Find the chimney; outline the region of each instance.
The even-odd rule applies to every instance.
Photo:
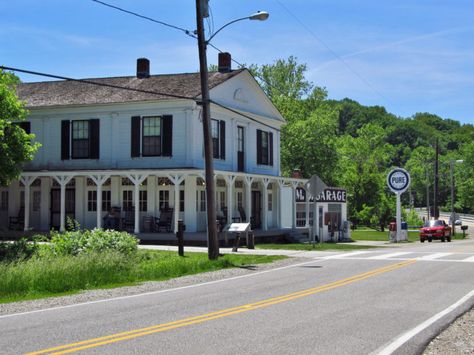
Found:
[[[138,58],[137,61],[137,71],[136,76],[141,79],[150,77],[150,61],[146,58]]]
[[[218,54],[218,71],[221,73],[226,73],[231,71],[231,57],[230,53],[226,52],[223,52]]]

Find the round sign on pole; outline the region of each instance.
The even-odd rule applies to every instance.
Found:
[[[388,174],[387,179],[387,183],[390,189],[395,193],[403,193],[409,187],[410,181],[410,176],[408,172],[404,169],[400,168],[395,168]]]

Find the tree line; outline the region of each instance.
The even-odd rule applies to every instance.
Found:
[[[351,99],[330,100],[326,90],[311,83],[306,78],[307,66],[298,62],[294,56],[265,65],[250,65],[249,68],[265,92],[288,122],[281,130],[281,168],[283,174],[289,176],[294,169],[299,169],[304,177],[308,178],[315,174],[319,176],[330,186],[337,186],[347,189],[349,216],[353,222],[385,226],[395,215],[395,195],[389,191],[386,182],[387,173],[394,167],[402,167],[409,171],[412,179],[410,189],[402,195],[403,205],[413,207],[426,207],[428,196],[431,207],[433,202],[433,186],[435,178],[435,164],[436,140],[439,148],[439,168],[438,172],[439,188],[437,199],[440,209],[450,211],[451,203],[451,190],[450,167],[453,164],[455,187],[455,211],[469,213],[474,213],[474,125],[464,124],[452,119],[445,119],[433,114],[421,112],[409,117],[400,117],[388,112],[383,106],[364,106]],[[452,163],[458,160],[463,160],[463,164]]]

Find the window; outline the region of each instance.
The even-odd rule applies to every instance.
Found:
[[[161,117],[143,117],[143,131],[142,152],[143,156],[157,156],[161,155]]]
[[[72,158],[78,159],[79,158],[89,158],[89,121],[72,121]]]
[[[105,190],[107,191],[102,191],[102,211],[110,211],[111,209],[111,191],[109,190]]]
[[[133,191],[129,190],[124,190],[123,193],[122,207],[123,211],[132,211],[133,209]]]
[[[89,212],[93,211],[97,211],[97,190],[89,190],[88,193],[88,205],[87,209]],[[102,191],[102,207],[101,211],[109,211],[111,208],[111,192],[112,191],[108,190],[106,191]]]
[[[272,211],[273,205],[273,194],[269,192],[268,195],[268,211]]]
[[[147,191],[139,191],[139,208],[141,212],[146,212],[147,210]]]
[[[225,191],[220,191],[219,194],[219,200],[220,206],[219,206],[220,211],[223,211],[225,206],[226,201],[225,200],[225,193],[226,195]]]
[[[137,116],[131,117],[131,157],[172,156],[172,115],[165,115],[163,116],[144,116],[146,117]]]
[[[159,206],[160,210],[169,208],[169,191],[167,190],[160,190],[159,193]]]
[[[212,119],[211,122],[211,133],[213,149],[213,157],[216,159],[225,159],[225,121]]]
[[[99,159],[99,151],[100,145],[99,141],[100,135],[100,121],[97,119],[93,119],[89,120],[72,120],[74,121],[64,120],[61,123],[61,160],[76,159]]]
[[[41,199],[41,191],[33,191],[33,211],[36,211],[34,212],[40,211]]]
[[[197,212],[205,212],[206,210],[206,199],[205,190],[199,190],[201,191],[196,191],[196,208]]]
[[[184,190],[180,190],[179,193],[180,204],[179,205],[179,210],[180,212],[184,212],[185,200],[185,192]]]
[[[260,130],[257,130],[257,164],[262,165],[266,165],[273,166],[273,133]]]
[[[237,205],[237,210],[240,206],[240,208],[243,208],[243,192],[238,192],[236,193],[237,199],[236,197]]]
[[[20,194],[20,207],[24,208],[25,206],[25,191],[21,191]]]
[[[8,195],[8,191],[1,191],[0,202],[0,210],[3,211],[8,211],[8,200],[9,196]]]
[[[97,191],[95,190],[89,190],[88,193],[88,211],[97,211]]]

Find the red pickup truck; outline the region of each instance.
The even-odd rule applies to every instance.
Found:
[[[452,236],[451,227],[443,220],[430,220],[426,222],[420,230],[420,242],[424,242],[427,238],[428,242],[430,242],[434,239],[441,239],[442,243],[446,241],[451,242],[451,234]]]

